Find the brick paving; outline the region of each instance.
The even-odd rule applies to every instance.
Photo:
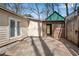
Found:
[[[64,39],[56,39],[49,37],[43,38],[39,37],[41,38],[35,37],[29,37],[25,39],[24,40],[19,42],[17,45],[10,49],[5,53],[5,55],[12,56],[74,56],[72,55],[77,56],[79,52],[79,48],[74,45],[68,41]]]

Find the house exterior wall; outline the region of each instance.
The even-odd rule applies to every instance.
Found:
[[[66,38],[70,41],[77,45],[79,44],[78,40],[79,41],[78,35],[79,37],[78,32],[79,34],[78,29],[79,31],[78,27],[79,29],[78,23],[79,25],[79,15],[78,17],[76,13],[73,14],[69,15],[71,16],[66,17],[65,21],[66,19],[65,23],[66,27],[65,25],[66,32],[65,30],[66,36]]]
[[[33,20],[30,20],[29,23],[28,30],[27,34],[28,32],[28,36],[39,36],[39,30],[40,32],[41,37],[42,35],[42,22],[37,21]],[[39,25],[40,23],[40,29],[39,27],[38,23]]]
[[[65,32],[64,26],[64,22],[54,22],[56,21],[52,22],[53,21],[49,22],[45,21],[47,22],[43,22],[43,36],[47,36],[47,25],[45,24],[52,24],[52,37],[56,39],[60,38],[64,38],[65,34],[64,32]]]
[[[4,10],[0,9],[0,46],[11,42],[14,41],[18,40],[19,39],[24,39],[22,38],[27,37],[27,33],[28,21],[25,21],[27,20],[23,18],[11,13]],[[21,27],[20,25],[21,31],[21,35],[20,36],[12,37],[12,38],[8,35],[10,35],[9,27],[9,23],[10,19],[11,18],[15,19],[15,21],[19,20],[21,23]]]

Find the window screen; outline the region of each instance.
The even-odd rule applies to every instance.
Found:
[[[14,37],[15,35],[15,21],[14,20],[10,20],[10,37]]]
[[[21,35],[20,34],[20,22],[18,20],[17,25],[17,36]]]

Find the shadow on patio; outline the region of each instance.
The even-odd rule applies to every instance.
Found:
[[[79,48],[77,46],[70,42],[65,39],[59,39],[60,42],[62,42],[72,55],[75,56],[79,55]]]
[[[40,37],[36,38],[38,37],[34,37],[32,36],[29,38],[31,38],[34,51],[35,51],[36,55],[40,56],[41,55],[38,50],[35,44],[33,39],[35,38],[39,39],[44,52],[45,56],[53,56],[53,52],[52,54],[49,48],[42,38]]]
[[[0,56],[9,56],[11,55],[7,55],[4,53],[2,54],[0,54]]]
[[[32,35],[30,38],[31,38],[32,45],[35,53],[37,56],[41,56],[41,55],[37,47],[34,42]]]

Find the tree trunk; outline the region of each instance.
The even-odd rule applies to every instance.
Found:
[[[74,7],[74,13],[76,11],[77,5],[75,2]]]
[[[66,9],[66,15],[68,16],[69,15],[68,10],[68,3],[65,3]]]
[[[41,30],[40,21],[38,23],[38,32],[40,38],[41,36]],[[38,17],[39,21],[40,20],[40,16],[39,14]]]

